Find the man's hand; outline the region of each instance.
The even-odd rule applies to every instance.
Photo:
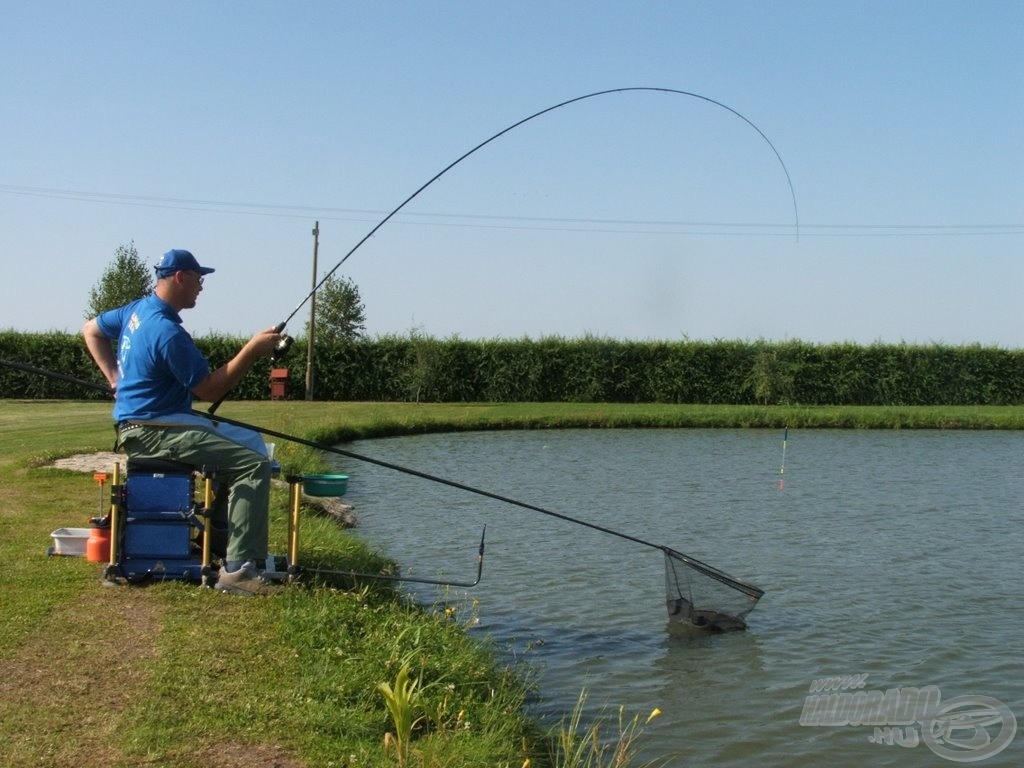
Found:
[[[273,328],[269,328],[254,335],[239,354],[245,353],[247,347],[251,347],[253,352],[257,358],[273,355],[282,339],[282,335]]]

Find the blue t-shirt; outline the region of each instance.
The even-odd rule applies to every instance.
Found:
[[[118,373],[117,395],[113,413],[115,421],[148,420],[191,411],[193,399],[192,388],[210,374],[209,363],[196,346],[191,336],[181,326],[181,318],[175,309],[153,294],[119,308],[100,314],[97,318],[98,327],[105,336],[117,341]]]

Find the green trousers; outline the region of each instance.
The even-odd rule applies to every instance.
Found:
[[[271,465],[269,460],[258,452],[218,435],[215,430],[188,426],[140,426],[124,432],[119,436],[119,446],[130,459],[161,459],[183,462],[201,469],[205,468],[214,470],[217,487],[214,507],[211,516],[216,540],[218,531],[227,531],[226,561],[265,560],[267,556],[269,528],[269,500],[271,484]]]

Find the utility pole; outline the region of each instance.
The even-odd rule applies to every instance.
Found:
[[[310,311],[305,384],[305,399],[309,401],[313,400],[313,371],[315,324],[316,291],[317,283],[317,265],[319,230],[319,222],[316,221],[312,233],[314,237],[312,279],[312,290],[310,304]]]

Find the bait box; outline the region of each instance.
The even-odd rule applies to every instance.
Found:
[[[348,476],[343,474],[312,474],[303,476],[303,489],[305,494],[318,497],[328,497],[343,496],[347,489]]]

